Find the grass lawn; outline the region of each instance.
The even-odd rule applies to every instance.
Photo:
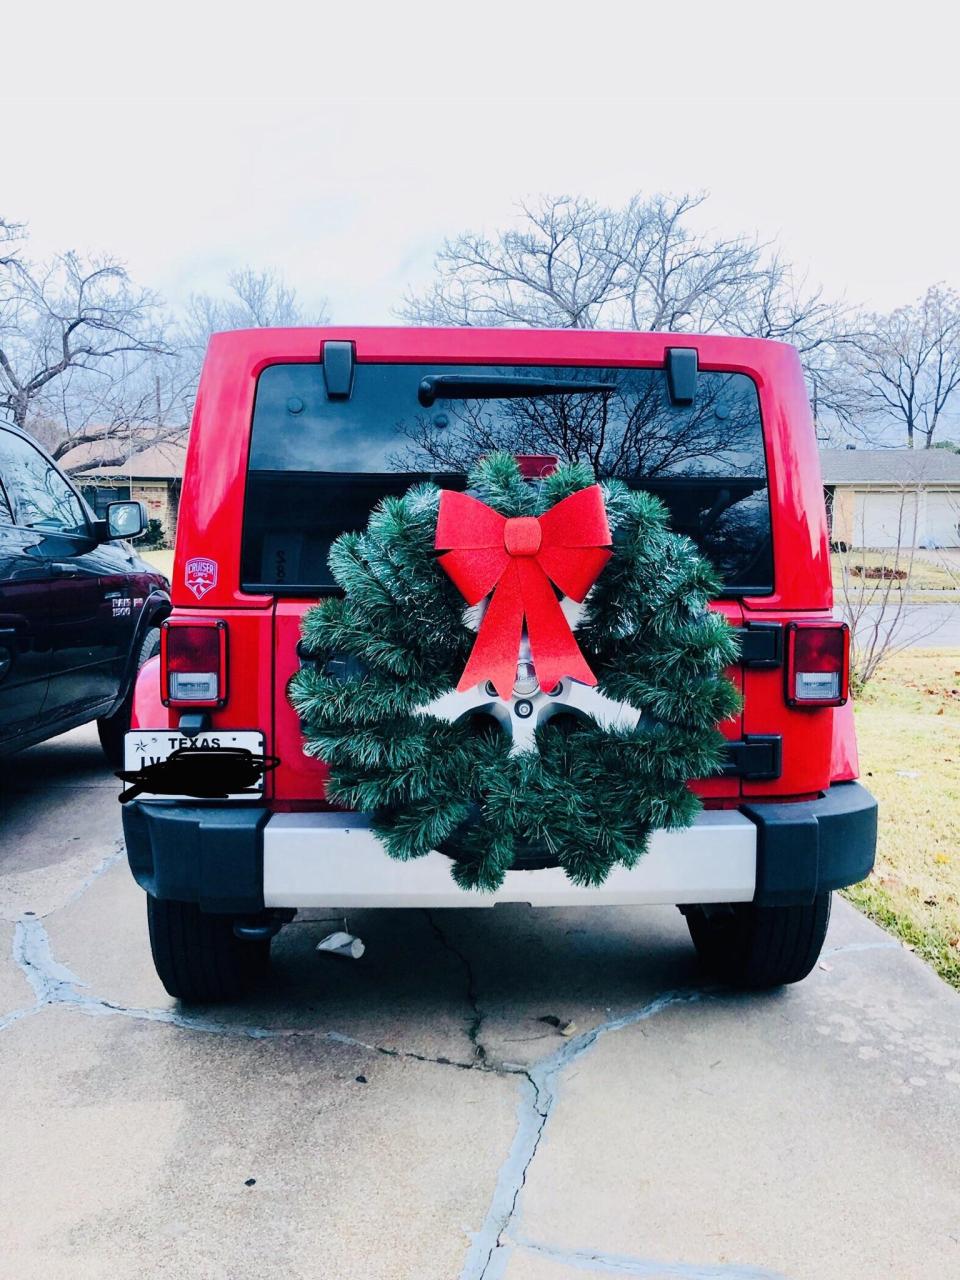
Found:
[[[855,706],[862,781],[879,800],[880,811],[877,865],[868,880],[844,892],[856,906],[927,960],[945,980],[960,989],[960,649],[909,650],[892,658],[870,684]]]
[[[169,578],[172,576],[174,552],[170,550],[146,550],[138,553],[142,558]]]
[[[902,555],[901,567],[909,572],[908,578],[893,583],[893,591],[922,592],[928,591],[943,592],[957,591],[960,586],[960,573],[950,564],[935,564],[914,553],[912,565],[909,558],[910,553],[905,551]],[[843,554],[831,553],[832,574],[835,591],[841,589],[844,566],[850,571],[859,568],[878,568],[897,569],[896,551],[871,551],[856,549]],[[883,584],[874,579],[866,579],[867,590]],[[860,580],[854,576],[853,581],[855,587],[860,586]]]

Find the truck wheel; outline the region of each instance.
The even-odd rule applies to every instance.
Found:
[[[820,955],[830,917],[831,893],[817,894],[811,905],[759,906],[752,903],[687,907],[684,911],[691,936],[701,961],[706,968],[731,985],[754,988],[769,988],[800,981],[810,973]]]
[[[150,943],[156,971],[167,992],[186,1003],[213,1003],[226,1002],[244,995],[266,971],[269,965],[270,939],[244,940],[235,937],[232,917],[203,913],[196,904],[158,899],[147,894],[147,908]]]
[[[147,661],[158,654],[160,649],[160,629],[155,627],[149,629],[142,640],[138,654],[136,666],[128,693],[118,708],[111,716],[98,719],[97,725],[101,746],[112,769],[123,769],[124,736],[130,729],[134,692],[137,675]]]

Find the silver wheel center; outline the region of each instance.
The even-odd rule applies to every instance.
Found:
[[[594,723],[604,729],[631,728],[639,722],[642,714],[627,704],[613,701],[594,688],[565,677],[552,691],[544,692],[540,686],[525,628],[519,652],[516,677],[511,698],[502,700],[489,682],[462,692],[454,690],[442,695],[419,710],[454,723],[470,716],[485,716],[495,720],[512,739],[511,755],[536,749],[535,730],[561,712]],[[583,607],[565,597],[559,603],[573,630],[579,622]],[[485,603],[464,612],[466,623],[476,631],[485,610]]]
[[[640,712],[626,704],[613,701],[593,688],[566,677],[549,695],[538,688],[531,694],[515,694],[508,700],[500,699],[491,686],[480,685],[463,692],[452,691],[441,696],[422,708],[423,712],[454,723],[466,717],[483,715],[494,719],[512,739],[511,755],[536,749],[535,734],[538,727],[560,713],[571,714],[585,720],[591,720],[604,729],[633,727],[641,719]]]

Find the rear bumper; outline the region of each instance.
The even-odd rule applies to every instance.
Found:
[[[352,813],[273,814],[265,808],[136,801],[124,806],[123,818],[129,863],[136,881],[154,897],[197,902],[205,911],[244,914],[271,908],[340,907],[485,907],[501,902],[522,902],[537,906],[687,904],[755,901],[762,906],[810,903],[816,893],[854,883],[869,873],[875,857],[877,809],[875,799],[856,782],[835,784],[817,801],[788,804],[747,804],[737,811],[705,811],[687,830],[654,832],[648,852],[633,869],[617,867],[599,889],[573,886],[560,869],[508,872],[504,886],[493,895],[460,890],[451,877],[449,860],[438,852],[404,864],[389,859],[370,829],[368,815]]]

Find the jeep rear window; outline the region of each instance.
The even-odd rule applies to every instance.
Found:
[[[673,529],[690,536],[722,574],[726,594],[763,594],[773,587],[770,515],[759,403],[755,383],[745,374],[700,371],[693,405],[672,404],[664,369],[357,364],[350,399],[329,399],[319,363],[269,366],[259,377],[254,411],[243,533],[242,572],[244,589],[290,595],[314,594],[334,587],[326,560],[332,541],[343,531],[362,529],[375,502],[389,494],[401,494],[415,481],[430,480],[447,488],[465,488],[465,469],[475,457],[496,449],[590,462],[600,478],[614,477],[660,496],[669,510]],[[426,408],[418,397],[421,380],[443,374],[590,383],[583,393],[496,396],[495,388],[478,399],[436,399]]]

